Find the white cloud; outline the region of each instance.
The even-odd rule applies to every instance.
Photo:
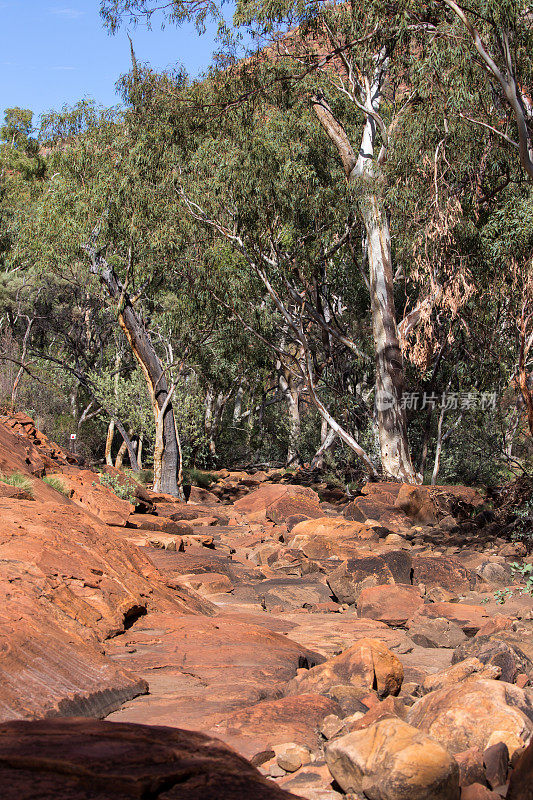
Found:
[[[55,67],[50,67],[51,70],[56,71],[75,71],[77,68],[73,66],[53,66]]]
[[[56,7],[50,9],[49,13],[68,19],[74,20],[79,18],[83,16],[85,12],[80,10],[68,7]]]

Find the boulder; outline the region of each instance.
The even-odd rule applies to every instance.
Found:
[[[284,609],[295,609],[331,601],[331,594],[327,587],[317,573],[303,577],[289,577],[275,578],[263,581],[256,587],[263,606],[267,610],[280,606]]]
[[[362,730],[350,733],[332,741],[326,747],[326,758],[330,772],[344,792],[352,792],[358,795],[363,794],[371,800],[459,800],[459,768],[454,759],[435,741],[398,718],[386,718]]]
[[[422,524],[435,523],[437,519],[437,508],[431,497],[431,492],[428,487],[409,485],[411,484],[403,484],[399,491],[394,505],[395,509],[404,513],[412,520]]]
[[[230,592],[233,590],[233,585],[227,575],[212,572],[214,573],[194,574],[184,575],[180,576],[180,583],[204,596]]]
[[[372,496],[368,497],[359,497],[349,503],[343,510],[343,516],[348,520],[363,522],[370,520],[374,521],[391,528],[397,528],[401,530],[409,528],[411,524],[405,515],[397,511],[388,496],[376,497]]]
[[[461,752],[475,746],[484,751],[493,737],[507,744],[513,743],[517,737],[525,746],[533,735],[533,703],[524,691],[513,685],[495,680],[479,679],[474,676],[460,683],[431,692],[417,701],[408,712],[408,722],[426,733],[453,753]]]
[[[387,502],[393,504],[397,497],[402,485],[403,484],[390,482],[368,482],[361,488],[361,494],[366,496],[377,497],[377,498]]]
[[[333,594],[340,603],[355,604],[362,590],[366,587],[395,583],[392,573],[384,559],[379,556],[367,555],[349,559],[328,575],[327,582]]]
[[[295,797],[264,778],[257,769],[221,742],[200,733],[172,728],[103,722],[89,719],[62,719],[31,722],[10,722],[0,725],[0,779],[3,800],[30,800],[34,798],[61,798],[65,800],[132,800],[157,796],[166,800],[205,800],[209,797],[224,800],[248,797],[258,800],[288,800]]]
[[[296,498],[306,498],[310,503],[304,507],[320,509],[318,496],[311,488],[288,484],[261,484],[260,486],[235,502],[233,508],[238,511],[247,514],[253,514],[266,520],[269,507],[285,496],[294,499],[295,508],[299,502]],[[286,516],[301,512],[297,510],[291,510]],[[285,510],[289,511],[289,505],[285,505]],[[313,515],[319,517],[323,513],[317,513]],[[302,505],[306,502],[302,499]],[[278,510],[281,512],[281,505]],[[306,516],[310,515],[305,511]]]
[[[429,648],[456,648],[468,640],[460,626],[444,618],[438,617],[430,617],[426,615],[419,610],[408,620],[407,625],[410,637],[414,643],[422,647]]]
[[[417,588],[412,586],[400,585],[382,585],[362,589],[357,602],[358,615],[363,618],[368,618],[386,623],[393,626],[405,626],[407,622],[424,603]]]
[[[454,665],[445,670],[427,676],[422,683],[422,688],[425,693],[430,692],[456,685],[474,675],[478,678],[498,679],[500,676],[500,667],[486,666],[476,658],[469,658]]]
[[[340,711],[338,706],[332,699],[313,693],[304,693],[299,695],[264,701],[235,711],[211,726],[211,732],[222,739],[248,758],[253,758],[257,753],[269,749],[273,749],[278,745],[290,743],[316,750],[319,743],[319,735],[318,730],[324,718]]]
[[[475,584],[475,575],[461,564],[459,560],[450,556],[415,556],[412,562],[412,584],[423,583],[427,588],[440,587],[458,594],[464,593],[474,588]]]
[[[472,636],[478,632],[482,626],[486,624],[491,618],[490,613],[483,606],[464,603],[442,602],[434,602],[425,605],[420,608],[419,615],[433,618],[437,617],[447,619],[460,627],[467,636]]]
[[[287,519],[297,515],[309,518],[318,518],[322,516],[323,512],[320,506],[318,496],[309,496],[298,493],[287,492],[267,506],[265,513],[268,520],[278,524],[285,522]]]
[[[400,691],[403,679],[403,668],[401,662],[383,643],[376,639],[366,638],[359,641],[341,654],[307,671],[301,671],[289,685],[289,691],[293,693],[309,692],[328,693],[334,686],[349,685],[364,689],[366,693],[376,690],[379,696],[397,695]]]

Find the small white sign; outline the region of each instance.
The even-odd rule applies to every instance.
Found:
[[[76,440],[77,436],[76,434],[71,434],[70,437],[71,440]]]

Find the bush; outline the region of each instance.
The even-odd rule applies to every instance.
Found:
[[[190,467],[184,471],[184,483],[196,486],[201,488],[208,489],[212,483],[216,481],[216,476],[215,476],[208,472],[203,472],[195,468]]]
[[[134,489],[127,480],[121,483],[119,476],[105,473],[101,473],[99,477],[100,484],[107,487],[119,498],[125,500],[134,505],[138,504]]]
[[[32,481],[20,472],[16,471],[8,475],[0,475],[0,480],[6,484],[20,489],[25,492],[32,498],[34,494]]]
[[[68,497],[70,494],[69,489],[64,485],[60,479],[54,476],[44,476],[42,480],[45,483],[53,489]]]

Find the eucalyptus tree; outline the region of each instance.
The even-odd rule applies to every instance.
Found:
[[[425,27],[425,35],[432,45],[420,63],[420,74],[423,81],[436,67],[440,69],[440,91],[449,116],[456,116],[472,128],[472,134],[487,144],[478,165],[483,173],[495,172],[504,161],[506,170],[500,177],[500,184],[489,197],[497,211],[506,201],[528,207],[531,202],[531,188],[518,188],[518,197],[508,198],[513,185],[533,181],[533,101],[531,97],[531,76],[533,65],[533,19],[530,4],[522,0],[474,0],[467,4],[459,0],[439,0],[435,7],[437,12]],[[502,265],[508,287],[514,287],[523,275],[519,299],[514,306],[514,322],[517,334],[516,378],[525,406],[530,431],[533,435],[533,394],[529,375],[531,368],[530,354],[533,341],[533,291],[531,281],[531,250],[519,246],[509,253],[508,265]],[[515,220],[516,242],[522,244],[525,219],[530,218],[527,210],[519,224],[512,209],[507,218]],[[510,232],[507,224],[501,231],[501,243],[506,242]],[[507,297],[515,297],[516,293],[513,288]],[[516,173],[518,164],[523,178]],[[503,150],[507,151],[505,157],[500,156]]]

